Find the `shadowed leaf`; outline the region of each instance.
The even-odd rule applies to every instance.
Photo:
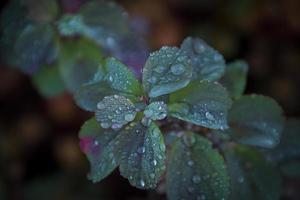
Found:
[[[272,164],[266,161],[263,157],[257,150],[247,147],[240,145],[233,148],[229,148],[225,149],[225,156],[229,172],[231,179],[231,194],[230,199],[234,200],[238,200],[242,199],[247,200],[251,200],[255,199],[260,200],[274,200],[279,199],[280,195],[281,187],[281,181],[280,177],[279,172]]]
[[[173,144],[169,157],[167,168],[167,195],[170,200],[188,199],[191,200],[202,200],[206,199],[213,200],[227,199],[229,192],[229,179],[224,161],[221,155],[217,151],[212,148],[211,142],[199,135],[192,133],[184,133],[187,134]]]
[[[227,122],[227,113],[231,105],[231,101],[228,95],[226,90],[219,84],[206,81],[200,81],[196,80],[198,81],[194,81],[184,88],[171,94],[169,102],[170,103],[169,108],[171,116],[202,126],[214,129],[224,129],[228,127]]]
[[[162,135],[158,127],[153,123],[150,124],[150,126],[144,126],[140,123],[133,122],[129,125],[123,130],[121,132],[117,138],[116,138],[114,151],[116,158],[120,166],[119,167],[122,176],[128,179],[131,184],[136,187],[143,189],[155,188],[162,174],[165,170],[165,146]]]
[[[281,133],[283,128],[284,120],[283,113],[281,107],[271,98],[259,95],[248,95],[240,98],[236,100],[233,104],[228,116],[230,127],[228,131],[232,138],[236,140],[241,143],[251,145],[257,146],[261,147],[272,148],[278,144],[280,139]]]
[[[182,42],[181,47],[182,50],[186,51],[191,59],[192,63],[193,71],[193,79],[197,79],[204,80],[202,79],[213,81],[217,80],[224,74],[225,68],[225,62],[223,56],[211,47],[205,42],[201,39],[200,38],[196,38],[188,37]]]
[[[113,154],[113,141],[119,132],[111,130],[106,129],[102,129],[99,123],[94,119],[96,118],[92,118],[85,122],[81,128],[79,135],[80,141],[80,146],[82,150],[86,155],[89,161],[91,166],[91,170],[88,176],[88,178],[94,182],[98,182],[110,174],[117,166],[115,158]]]

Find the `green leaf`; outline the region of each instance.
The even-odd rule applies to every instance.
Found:
[[[132,185],[141,189],[155,188],[162,174],[165,170],[165,146],[162,135],[158,127],[153,123],[146,127],[139,123],[135,123],[133,122],[122,131],[116,139],[115,144],[114,152],[117,160],[120,166],[119,167],[122,176],[128,179]]]
[[[240,145],[238,145],[232,148],[230,147],[225,149],[225,156],[229,172],[231,179],[231,194],[230,199],[234,200],[238,200],[242,199],[247,200],[251,200],[255,199],[260,200],[274,200],[279,199],[280,195],[281,187],[281,181],[280,176],[278,171],[271,163],[267,162],[261,154],[257,150],[247,147]]]
[[[280,144],[273,149],[269,150],[266,152],[267,158],[273,161],[278,162],[284,162],[288,160],[297,158],[300,154],[300,119],[296,118],[291,118],[286,121],[281,136]]]
[[[40,1],[32,0],[25,0],[24,3],[28,9],[28,12],[27,17],[32,20],[39,22],[44,22],[48,23],[54,20],[57,16],[59,12],[59,6],[56,0],[50,0],[52,1],[46,0],[38,0]]]
[[[15,66],[17,65],[17,61],[14,48],[15,46],[15,42],[19,36],[21,32],[25,29],[25,27],[32,24],[25,16],[26,14],[26,8],[23,6],[17,1],[10,1],[4,8],[2,11],[0,21],[1,29],[0,46],[1,44],[0,53],[1,59],[3,59],[6,63],[10,65]]]
[[[98,71],[98,67],[101,63],[102,57],[100,48],[91,41],[82,38],[78,40],[67,40],[62,42],[61,47],[61,54],[59,60],[60,72],[68,90],[73,93],[84,83],[88,82],[94,75]]]
[[[144,110],[144,115],[146,118],[150,118],[152,120],[161,120],[167,117],[168,109],[167,105],[162,101],[157,101],[150,103]]]
[[[40,69],[38,73],[34,74],[32,77],[32,81],[34,85],[42,96],[47,97],[52,97],[61,94],[64,90],[64,83],[61,78],[59,70],[58,65],[52,65],[50,66],[45,66]]]
[[[114,96],[105,96],[97,105],[97,109],[95,113],[96,119],[100,124],[103,129],[111,128],[115,130],[119,130],[121,128],[126,124],[127,124],[135,119],[137,113],[135,105],[128,99],[125,97],[117,95],[112,95]]]
[[[99,82],[83,84],[76,92],[74,96],[77,105],[83,109],[89,111],[95,111],[97,107],[97,103],[101,100],[106,96],[108,96],[119,93],[116,91],[111,89],[107,83],[103,81],[99,81]]]
[[[210,141],[199,135],[188,132],[182,138],[177,140],[173,145],[170,153],[167,167],[166,184],[168,198],[172,200],[187,199],[192,200],[205,199],[214,200],[227,199],[229,192],[229,179],[224,161],[222,157],[217,151],[213,149]]]
[[[127,66],[123,64],[118,60],[112,57],[106,59],[104,67],[106,74],[105,78],[106,80],[109,84],[112,89],[118,90],[127,93],[133,94],[137,96],[142,95],[143,93],[142,88],[139,82],[133,73]]]
[[[271,148],[275,147],[279,142],[281,133],[283,128],[284,120],[283,113],[281,107],[271,98],[259,95],[246,95],[236,100],[233,104],[228,116],[228,120],[230,125],[228,132],[231,136],[234,139],[240,143],[262,147]]]
[[[89,161],[91,166],[91,170],[88,176],[88,178],[94,182],[100,181],[111,173],[117,166],[115,158],[113,154],[113,141],[119,133],[112,130],[106,129],[102,129],[98,122],[97,122],[95,118],[91,118],[91,119],[85,122],[81,128],[79,135],[80,139],[80,145],[82,150],[86,155]]]
[[[171,93],[187,86],[190,81],[192,74],[192,68],[190,64],[190,60],[185,53],[179,49],[175,47],[168,47],[164,46],[158,51],[151,53],[144,66],[143,71],[143,85],[145,90],[151,98]]]
[[[138,96],[142,94],[142,89],[140,84],[136,78],[130,70],[124,65],[117,60],[113,58],[107,58],[103,65],[99,66],[96,74],[86,83],[85,83],[76,91],[75,96],[76,103],[82,108],[89,111],[95,111],[97,103],[105,97],[110,95],[117,94],[124,96],[128,98],[134,102],[138,101]]]
[[[190,57],[192,62],[193,72],[193,80],[197,79],[204,80],[202,79],[213,81],[217,80],[224,74],[225,68],[225,62],[223,56],[218,52],[203,41],[202,39],[198,38],[187,37],[182,43],[181,45],[181,49],[187,52]]]
[[[90,1],[82,6],[77,14],[73,15],[67,14],[62,16],[62,17],[58,22],[58,28],[61,34],[67,36],[76,34],[80,34],[93,40],[104,48],[109,49],[113,48],[117,45],[116,41],[119,37],[127,35],[130,32],[129,27],[129,23],[127,13],[119,6],[113,2],[101,1]]]
[[[175,117],[188,122],[194,123],[194,124],[214,129],[224,129],[228,127],[227,122],[227,113],[231,105],[231,101],[227,93],[226,89],[219,84],[206,81],[200,81],[196,80],[191,83],[186,87],[180,90],[175,92],[170,95],[169,104],[170,102],[169,109],[171,116]]]
[[[286,163],[283,163],[280,167],[280,169],[284,176],[285,176],[292,179],[300,179],[300,161],[296,160],[292,160],[294,161],[290,161]]]
[[[43,65],[52,63],[57,58],[58,52],[58,45],[55,39],[55,34],[50,24],[40,24],[38,25],[28,25],[20,34],[15,43],[14,49],[18,67],[23,71],[28,73],[32,73],[36,71]]]
[[[236,98],[242,95],[244,92],[246,86],[246,82],[248,69],[248,65],[245,61],[239,60],[233,62],[228,64],[226,67],[225,75],[221,78],[220,83],[226,88],[229,93],[231,97]]]

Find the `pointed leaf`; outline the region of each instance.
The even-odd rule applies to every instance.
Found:
[[[39,92],[39,93],[45,97],[52,97],[61,94],[64,90],[64,83],[60,75],[59,69],[57,65],[52,65],[50,66],[45,66],[40,69],[38,73],[34,74],[32,77],[32,82]]]
[[[96,119],[100,124],[103,129],[111,128],[115,130],[119,130],[123,126],[128,123],[134,120],[137,113],[135,105],[128,99],[125,97],[117,95],[112,95],[114,96],[105,96],[97,105],[97,109],[95,113]]]
[[[272,148],[279,143],[280,137],[283,127],[284,119],[282,110],[276,101],[268,97],[263,96],[259,95],[248,95],[240,98],[236,100],[233,104],[228,116],[230,127],[228,131],[232,138],[233,138],[239,142],[245,144],[257,146],[261,147]]]
[[[115,158],[113,154],[113,141],[119,132],[111,130],[106,129],[102,129],[98,122],[97,122],[95,118],[91,118],[91,119],[85,122],[81,128],[79,135],[80,139],[80,145],[82,150],[86,155],[89,161],[91,166],[91,170],[88,176],[88,178],[94,182],[100,181],[111,173],[117,166]]]
[[[100,48],[92,42],[86,39],[80,39],[76,41],[72,40],[63,41],[61,47],[61,53],[59,61],[60,69],[61,74],[64,81],[68,90],[73,93],[84,83],[88,82],[93,76],[97,71],[102,59],[101,52]]]
[[[229,93],[231,97],[235,98],[241,96],[244,92],[246,85],[246,81],[248,69],[248,65],[245,61],[239,60],[233,62],[228,64],[226,67],[225,75],[221,78],[220,83],[226,88]]]
[[[58,52],[58,45],[56,40],[55,42],[55,34],[52,28],[49,24],[40,24],[38,25],[28,25],[20,34],[15,43],[14,49],[16,57],[17,64],[21,70],[27,73],[33,73],[37,71],[43,64],[50,64],[57,58]]]
[[[124,129],[116,139],[114,152],[118,162],[121,175],[128,179],[132,185],[141,189],[155,188],[162,174],[165,170],[165,146],[162,135],[158,127],[152,122],[148,127],[144,126],[140,123],[132,123]]]
[[[191,58],[193,70],[193,79],[197,79],[204,80],[202,79],[213,81],[217,80],[224,74],[225,68],[225,62],[223,56],[218,52],[207,44],[201,39],[199,38],[195,38],[189,37],[185,39],[181,45],[181,49],[187,52],[190,58]]]
[[[131,70],[126,66],[116,59],[111,57],[106,59],[104,67],[106,74],[105,78],[109,84],[111,88],[117,90],[133,94],[137,96],[143,94],[141,85]]]
[[[175,92],[170,95],[169,105],[169,109],[171,116],[202,126],[214,129],[223,129],[227,128],[227,113],[231,105],[231,101],[228,95],[226,90],[219,84],[206,81],[194,81],[187,86],[187,87]]]
[[[187,86],[190,81],[192,74],[192,70],[189,59],[185,53],[179,49],[175,47],[168,47],[164,46],[158,51],[151,53],[143,69],[143,85],[146,92],[148,93],[149,97],[156,97],[170,93]]]
[[[187,134],[173,144],[169,157],[167,168],[167,197],[172,200],[187,199],[192,200],[205,199],[214,200],[227,199],[229,192],[229,179],[224,161],[221,155],[217,151],[212,148],[211,142],[197,134],[191,133],[184,133]]]
[[[77,105],[86,110],[91,111],[95,111],[97,103],[105,97],[115,94],[119,94],[128,98],[134,102],[138,101],[138,96],[142,94],[142,89],[140,84],[136,78],[130,70],[124,65],[117,60],[113,58],[106,58],[104,65],[98,66],[97,73],[86,83],[85,83],[79,88],[75,94],[75,98]]]
[[[281,185],[281,181],[278,170],[270,163],[266,161],[263,157],[257,150],[253,149],[240,145],[233,148],[235,149],[227,148],[225,151],[225,156],[227,163],[228,168],[231,179],[231,194],[230,199],[234,200],[238,200],[242,199],[249,200],[255,199],[260,200],[274,200],[279,199],[280,195]]]

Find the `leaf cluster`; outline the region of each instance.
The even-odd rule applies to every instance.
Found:
[[[284,119],[282,109],[273,99],[260,95],[243,95],[245,89],[248,66],[244,61],[238,60],[227,64],[222,55],[199,38],[187,37],[179,48],[166,46],[150,54],[144,66],[141,84],[135,77],[128,67],[115,58],[107,58],[100,66],[93,79],[82,85],[80,89],[75,95],[76,102],[81,108],[95,113],[95,117],[87,121],[80,130],[81,147],[87,156],[91,164],[91,170],[88,176],[94,182],[100,181],[118,167],[122,176],[128,179],[133,186],[142,189],[151,189],[156,188],[158,184],[166,184],[166,192],[169,199],[241,199],[246,197],[250,199],[278,199],[280,195],[281,180],[277,169],[272,162],[266,159],[261,149],[272,149],[278,145],[284,125]]]
[[[90,1],[82,5],[76,13],[66,13],[57,0],[42,0],[38,1],[30,0],[11,0],[4,9],[0,19],[1,35],[0,43],[1,57],[7,64],[18,69],[27,74],[32,75],[32,83],[43,96],[48,97],[56,96],[66,90],[73,93],[78,89],[80,85],[88,81],[94,74],[97,70],[98,66],[104,55],[112,55],[131,65],[130,67],[137,68],[141,63],[132,63],[129,58],[134,54],[138,55],[143,63],[146,58],[143,52],[146,51],[140,39],[133,40],[140,37],[131,29],[130,22],[127,13],[121,7],[114,3],[101,0],[96,0]],[[129,50],[128,45],[125,41],[131,41],[132,44]],[[129,51],[124,51],[125,47]]]

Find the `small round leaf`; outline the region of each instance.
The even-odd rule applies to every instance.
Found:
[[[167,186],[167,195],[169,199],[174,200],[185,199],[194,200],[205,199],[214,200],[227,199],[229,192],[229,178],[223,158],[217,151],[213,149],[210,141],[199,135],[192,133],[186,133],[183,137],[175,142],[172,147],[169,157],[167,168],[166,182]]]
[[[179,49],[175,47],[169,47],[165,46],[158,51],[151,53],[143,69],[143,85],[146,92],[148,93],[149,97],[157,97],[163,95],[168,94],[175,91],[187,86],[190,81],[192,74],[192,68],[190,64],[190,60],[185,53]]]
[[[186,51],[191,59],[192,63],[193,73],[193,79],[197,79],[204,80],[202,79],[213,81],[217,80],[224,74],[225,68],[225,62],[223,56],[218,52],[207,44],[201,39],[200,38],[196,38],[188,37],[182,42],[181,47],[182,50]]]

